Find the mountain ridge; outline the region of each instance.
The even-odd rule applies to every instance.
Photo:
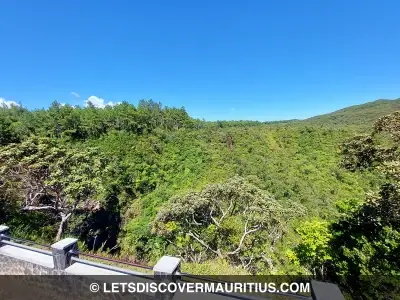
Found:
[[[336,125],[345,126],[349,125],[362,126],[366,126],[370,127],[377,119],[383,116],[391,113],[397,110],[400,110],[400,98],[391,100],[389,99],[380,99],[362,104],[350,106],[341,109],[330,113],[319,115],[313,117],[297,121],[300,122],[313,124],[328,125]]]

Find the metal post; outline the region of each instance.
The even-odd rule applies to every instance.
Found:
[[[179,258],[168,256],[163,256],[157,263],[153,268],[155,279],[160,282],[164,282],[167,284],[170,282],[176,282],[177,278],[176,273],[180,271],[180,265],[181,261]],[[156,300],[171,300],[175,294],[168,292],[164,293],[156,292]]]
[[[4,225],[0,225],[0,247],[3,246],[2,240],[9,240],[9,238],[7,237],[5,237],[9,235],[9,227]]]
[[[311,285],[312,299],[315,300],[345,300],[345,299],[338,286],[335,284],[311,280]]]
[[[72,254],[70,253],[71,249],[73,251],[78,251],[78,246],[77,242],[78,240],[74,238],[68,238],[61,240],[52,245],[51,246],[53,257],[54,265],[54,269],[59,270],[64,270],[72,264],[71,259]]]

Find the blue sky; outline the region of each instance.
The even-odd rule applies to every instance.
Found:
[[[380,98],[400,98],[400,1],[392,0],[277,1],[261,0],[238,1],[232,0],[172,1],[130,1],[74,0],[62,1],[20,0],[0,2],[0,97],[5,101],[17,101],[29,108],[47,107],[52,101],[82,105],[91,96],[104,99],[104,103],[126,101],[136,104],[138,100],[151,98],[169,106],[184,106],[192,116],[210,120],[223,119],[241,119],[270,120],[304,118]]]

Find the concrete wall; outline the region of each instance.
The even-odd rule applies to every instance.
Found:
[[[188,299],[201,300],[205,299],[218,300],[231,300],[231,298],[212,294],[204,294],[190,295],[178,293],[174,295],[136,294],[127,294],[117,293],[113,294],[101,293],[94,293],[90,292],[90,284],[97,282],[101,284],[105,282],[124,282],[128,281],[139,282],[149,282],[149,280],[131,276],[121,275],[122,273],[115,272],[107,273],[108,270],[101,270],[101,268],[75,263],[64,270],[55,270],[49,264],[48,258],[43,257],[44,254],[38,253],[12,246],[7,245],[0,247],[0,275],[10,275],[8,276],[0,276],[0,299],[15,300],[84,300],[123,300],[127,299],[150,300],[170,300],[172,296],[174,300],[184,300]],[[167,268],[168,263],[164,260],[159,264],[158,268],[162,267]],[[43,275],[41,276],[14,276],[16,275]],[[85,274],[85,276],[75,274],[80,272]],[[50,276],[52,275],[63,275],[61,276]]]
[[[55,270],[54,267],[53,257],[51,251],[43,251],[43,253],[36,252],[10,245],[5,245],[0,242],[0,275],[57,275],[63,273],[59,270]]]
[[[70,275],[72,274],[65,270],[55,270],[51,267],[42,265],[34,262],[36,260],[41,261],[40,253],[33,252],[25,260],[21,259],[21,252],[17,248],[11,249],[12,246],[8,247],[7,251],[13,250],[18,253],[19,259],[8,254],[0,254],[0,275],[10,275],[8,276],[0,276],[0,299],[15,300],[62,300],[69,299],[78,300],[82,299],[91,300],[97,299],[104,300],[108,299],[115,300],[132,299],[147,300],[154,299],[156,295],[149,295],[143,294],[139,295],[116,293],[112,294],[102,293],[92,293],[89,288],[91,283],[104,281],[105,276],[99,277],[96,273],[93,277],[89,276]],[[27,276],[14,276],[16,275],[29,275]],[[41,276],[28,276],[30,275],[43,275]],[[63,276],[50,276],[52,275],[65,275]]]
[[[14,300],[62,300],[69,299],[78,300],[83,299],[88,300],[97,299],[104,300],[108,299],[113,300],[133,299],[146,300],[154,299],[156,294],[138,294],[108,293],[100,292],[94,293],[90,291],[90,286],[93,282],[101,285],[105,282],[123,282],[128,280],[135,282],[143,280],[134,276],[125,276],[130,271],[111,267],[107,265],[97,264],[91,265],[90,261],[81,260],[76,262],[71,260],[69,251],[75,247],[76,243],[76,239],[66,239],[52,245],[52,251],[46,251],[11,242],[7,234],[8,228],[5,226],[0,226],[0,275],[8,275],[6,276],[0,276],[0,299]]]
[[[8,255],[0,254],[0,275],[61,275],[66,273],[64,271],[56,270],[36,263],[23,260]],[[35,256],[36,252],[31,255]]]
[[[104,299],[118,300],[129,299],[148,300],[152,299],[163,300],[197,299],[228,300],[236,299],[229,296],[225,296],[214,294],[167,294],[152,294],[104,293],[100,288],[100,292],[94,293],[89,290],[92,283],[98,283],[102,288],[104,283],[141,282],[148,283],[160,280],[171,280],[172,276],[180,273],[180,259],[175,257],[163,256],[153,268],[152,275],[93,262],[76,257],[77,240],[70,238],[59,241],[51,246],[52,251],[46,251],[11,242],[8,233],[8,227],[0,225],[0,275],[9,275],[0,277],[0,299],[14,300],[63,300],[67,299],[80,300]],[[325,299],[345,300],[336,285],[311,281],[312,299],[319,300]],[[272,299],[294,299],[286,295],[282,298],[272,294],[271,297],[262,298],[263,300]]]

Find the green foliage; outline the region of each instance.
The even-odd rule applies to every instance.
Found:
[[[400,113],[395,113],[381,118],[374,124],[372,135],[367,139],[357,139],[357,147],[351,147],[353,151],[344,150],[345,160],[361,162],[367,156],[368,165],[378,170],[387,181],[380,186],[378,193],[373,191],[368,193],[365,203],[341,218],[338,222],[332,223],[331,230],[333,236],[330,242],[332,258],[330,269],[331,277],[349,290],[351,294],[369,296],[374,295],[373,299],[386,299],[394,294],[392,289],[385,290],[392,285],[391,279],[400,274],[400,167],[399,145],[400,127]],[[389,276],[378,285],[373,283],[374,279],[371,275],[380,275]],[[362,170],[364,165],[359,163],[351,164],[353,170]],[[389,133],[389,141],[378,136],[383,133]],[[363,151],[366,149],[373,149],[373,151]]]
[[[331,260],[329,242],[332,236],[328,227],[328,222],[323,221],[316,219],[303,222],[295,231],[301,236],[301,242],[295,249],[296,256],[292,257],[295,261],[297,258],[302,265],[313,271],[313,274],[319,276],[323,277],[324,275],[325,264]]]
[[[154,222],[154,232],[165,238],[182,251],[181,256],[192,261],[201,260],[198,256],[210,257],[215,256],[237,260],[245,257],[244,248],[252,248],[253,250],[248,259],[254,260],[255,248],[258,244],[262,247],[272,248],[279,240],[286,231],[288,220],[297,216],[304,215],[305,211],[302,206],[289,202],[284,206],[271,197],[268,193],[261,190],[244,179],[237,176],[225,183],[206,186],[201,192],[192,192],[184,196],[175,196],[160,210]],[[203,254],[209,250],[212,252]]]
[[[61,237],[66,222],[76,210],[93,210],[96,204],[94,202],[96,196],[101,196],[104,191],[102,180],[106,165],[105,158],[100,156],[95,149],[88,148],[84,150],[80,149],[69,149],[56,141],[48,138],[38,138],[34,137],[17,144],[11,144],[0,149],[0,175],[4,181],[0,189],[5,190],[10,189],[25,201],[20,203],[24,211],[38,211],[47,212],[56,216],[60,217],[61,221],[57,239]]]
[[[374,194],[367,201],[359,210],[336,223],[332,225],[332,231],[334,235],[332,242],[333,248],[338,250],[334,253],[337,264],[335,267],[335,272],[340,275],[352,274],[351,276],[377,274],[400,274],[400,262],[398,258],[398,254],[400,250],[400,195],[398,186],[390,184],[386,184],[381,187],[380,193],[377,198]]]
[[[328,114],[316,116],[305,120],[306,123],[317,125],[326,126],[344,127],[353,126],[367,130],[371,129],[374,122],[379,118],[390,114],[395,111],[400,111],[400,98],[395,100],[378,100],[359,105],[351,106]]]
[[[398,230],[391,222],[379,225],[392,211],[387,206],[394,207],[399,173],[398,152],[395,139],[398,114],[379,120],[371,133],[364,130],[375,119],[396,106],[400,101],[381,101],[341,112],[333,117],[301,121],[268,122],[236,121],[207,122],[190,118],[184,108],[169,108],[150,100],[143,100],[137,106],[127,103],[100,108],[90,105],[84,108],[53,103],[49,109],[30,111],[20,107],[0,108],[0,221],[9,224],[19,236],[46,241],[53,240],[63,216],[50,211],[21,211],[29,192],[36,192],[27,183],[46,187],[46,196],[29,206],[48,206],[60,192],[65,209],[73,211],[64,229],[66,233],[80,238],[87,250],[116,252],[119,256],[152,263],[165,254],[184,257],[184,269],[203,274],[234,274],[238,273],[281,274],[311,273],[323,275],[328,267],[343,273],[357,265],[363,275],[370,268],[389,270],[389,258],[397,259]],[[364,232],[368,222],[364,220],[361,228],[356,228],[360,211],[371,213],[380,220],[373,225],[378,236],[354,234],[352,230]],[[382,186],[384,182],[390,183],[380,196],[375,195],[371,199],[382,199],[377,208],[365,210],[365,194]],[[338,246],[343,252],[332,253],[328,242],[340,242],[341,236],[345,240]],[[249,230],[257,229],[242,240],[246,223]],[[349,173],[339,165],[342,158],[344,167],[353,171]],[[17,171],[18,176],[12,177],[10,171]],[[236,207],[228,209],[232,199]],[[223,211],[229,211],[223,219]]]
[[[398,186],[388,184],[382,186],[379,196],[372,195],[364,205],[357,211],[332,225],[333,238],[330,242],[332,257],[330,272],[330,277],[348,289],[353,295],[376,295],[370,299],[386,299],[396,294],[394,288],[389,288],[391,279],[399,278],[400,272],[400,195]],[[374,281],[378,278],[378,274],[382,276],[380,284],[376,285]]]
[[[389,133],[391,137],[395,142],[399,142],[400,140],[400,111],[398,111],[383,117],[377,120],[374,124],[374,133],[385,132]]]
[[[227,275],[252,275],[248,271],[243,268],[239,267],[235,267],[231,265],[225,260],[215,259],[211,261],[206,261],[200,264],[198,263],[183,263],[182,267],[182,271],[188,273],[198,275],[222,275],[220,274]]]
[[[234,264],[240,264],[256,273],[261,265],[265,270],[265,257],[267,248],[272,252],[276,244],[288,230],[288,221],[294,218],[305,214],[305,209],[300,205],[289,202],[284,205],[273,199],[271,195],[240,177],[237,176],[222,184],[207,185],[201,192],[192,192],[186,195],[172,197],[168,203],[160,209],[153,224],[153,232],[168,241],[168,247],[172,247],[171,251],[179,253],[185,260],[199,263],[205,260],[217,257],[230,261]]]
[[[136,137],[119,133],[105,136],[98,145],[112,156],[126,157],[125,162],[131,168],[125,174],[132,178],[134,174],[143,174],[133,170],[144,168],[143,162],[154,167],[151,176],[157,182],[149,189],[135,192],[137,199],[128,206],[124,219],[124,228],[120,236],[121,252],[135,256],[141,260],[156,260],[164,253],[179,255],[178,251],[151,233],[150,223],[154,220],[161,206],[174,196],[185,195],[192,191],[200,191],[213,182],[222,183],[239,174],[253,184],[263,190],[268,190],[281,204],[290,201],[301,203],[307,207],[308,217],[316,216],[328,220],[333,220],[338,216],[337,205],[344,211],[362,203],[365,192],[380,183],[380,179],[372,170],[362,174],[344,172],[338,165],[339,160],[338,145],[347,137],[351,136],[352,131],[336,130],[332,129],[326,130],[310,127],[297,126],[280,128],[267,125],[261,125],[250,127],[237,127],[224,129],[210,128],[202,128],[194,130],[182,130],[162,135],[147,136],[146,140],[156,141],[162,151],[156,153],[150,145],[143,148],[134,147],[138,141]],[[264,272],[297,272],[301,269],[291,263],[286,254],[287,250],[297,246],[294,228],[289,223],[289,231],[271,253],[266,247],[268,258],[266,270],[264,262],[254,269],[264,269]],[[233,136],[233,150],[229,149],[226,142],[229,135]],[[251,251],[248,247],[245,257],[251,257]]]
[[[376,149],[373,138],[367,135],[363,135],[361,136],[357,136],[342,144],[342,156],[343,154],[342,166],[347,169],[352,170],[362,169],[371,167],[376,160],[377,149]]]

